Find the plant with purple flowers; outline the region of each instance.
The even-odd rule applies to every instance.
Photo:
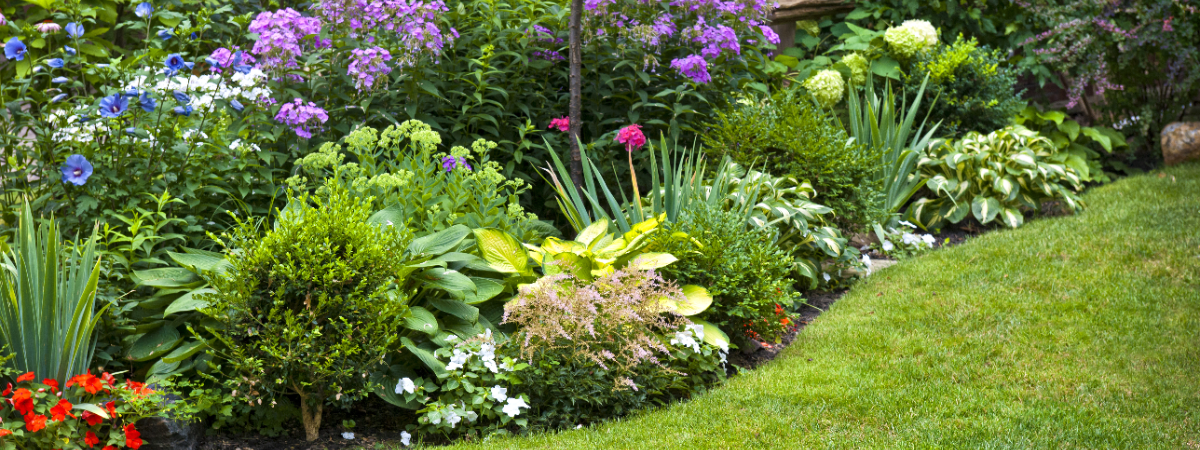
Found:
[[[383,84],[378,81],[385,81],[392,69],[387,64],[392,58],[388,51],[379,47],[374,47],[369,49],[353,49],[351,53],[351,61],[348,68],[347,74],[355,79],[355,86],[361,92],[365,90],[370,91]]]
[[[275,121],[291,126],[296,135],[303,138],[308,139],[312,137],[312,131],[321,127],[329,118],[326,111],[313,102],[304,103],[301,99],[297,98],[292,102],[283,104],[275,117]]]

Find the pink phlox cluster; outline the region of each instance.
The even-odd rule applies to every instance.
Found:
[[[391,67],[386,63],[393,58],[387,50],[379,47],[375,47],[368,49],[353,49],[347,74],[355,79],[356,88],[361,91],[374,89],[381,79],[386,80],[386,75],[392,71]]]
[[[569,129],[569,117],[563,116],[564,117],[556,118],[551,120],[548,128],[552,129],[556,129],[562,132],[567,132]]]
[[[707,70],[708,65],[706,60],[700,55],[695,54],[682,58],[673,60],[669,65],[694,82],[700,84],[706,84],[710,82],[711,78]]]
[[[312,102],[305,104],[301,99],[297,98],[290,103],[284,103],[275,117],[275,121],[291,126],[294,132],[300,137],[307,139],[312,137],[312,130],[317,129],[328,120],[327,112]]]
[[[635,149],[642,147],[646,143],[646,139],[638,124],[632,124],[619,130],[615,140],[625,145],[627,151],[631,152]]]
[[[290,7],[273,12],[264,11],[258,14],[248,27],[248,32],[260,34],[251,51],[260,58],[257,65],[264,70],[297,67],[296,58],[304,53],[300,43],[308,36],[317,36],[321,31],[321,21],[313,17],[305,17]],[[329,44],[316,37],[310,42],[313,47],[319,48]]]
[[[222,73],[222,68],[228,68],[235,54],[241,48],[235,45],[232,49],[226,48],[219,48],[210,55],[211,58],[219,63],[219,67],[215,66],[209,68],[211,72]],[[243,52],[241,64],[252,65],[256,64],[256,59],[247,52]]]

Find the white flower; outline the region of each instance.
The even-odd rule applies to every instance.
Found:
[[[823,277],[826,282],[828,282],[831,280],[831,276],[826,272],[827,273],[823,273]]]
[[[453,428],[462,420],[462,417],[458,414],[452,409],[447,410],[445,417],[448,424]]]
[[[514,370],[514,366],[511,361],[505,361],[499,365],[499,368],[505,371],[509,371],[510,372]]]
[[[414,393],[416,388],[415,383],[411,379],[406,377],[399,380],[399,381],[395,388],[395,393],[399,394],[402,392],[406,392],[410,394]]]
[[[922,39],[926,47],[932,46],[938,44],[938,33],[936,29],[930,22],[922,20],[907,20],[901,24],[902,27],[909,28],[914,34]]]
[[[507,388],[502,387],[498,385],[491,388],[490,393],[495,400],[499,402],[504,402],[507,398]]]
[[[670,342],[673,345],[678,345],[692,348],[695,352],[700,353],[700,346],[694,337],[696,333],[693,331],[692,326],[688,326],[684,330],[676,332],[675,335]],[[704,332],[702,325],[700,328],[700,333]]]
[[[921,238],[914,234],[906,232],[902,234],[902,241],[907,245],[916,246],[921,242]]]
[[[935,242],[935,238],[931,235],[927,234],[925,234],[921,236],[921,238],[930,248],[932,248]]]
[[[893,245],[890,241],[884,240],[881,241],[883,251],[888,252],[892,251],[894,248],[894,243]]]
[[[445,340],[448,342],[452,342],[458,339],[456,335],[451,334],[446,336]],[[389,225],[391,225],[391,221],[388,221]]]
[[[576,429],[580,429],[584,426],[582,424],[578,424],[575,428]]]
[[[450,362],[446,367],[447,370],[452,371],[457,370],[463,367],[466,363],[471,355],[471,353],[465,353],[458,349],[454,349],[452,358],[451,358]]]
[[[824,108],[831,108],[842,100],[845,89],[845,83],[839,72],[831,70],[822,70],[804,81],[802,84]]]
[[[871,272],[871,260],[869,256],[870,255],[863,254],[862,257],[862,261],[865,266],[866,266],[866,269],[868,276]]]
[[[494,360],[495,356],[494,352],[495,348],[495,345],[491,343],[486,342],[482,344],[482,345],[480,350],[478,354],[482,360],[487,361]]]
[[[498,368],[496,362],[493,360],[487,360],[489,361],[484,361],[483,365],[492,373],[498,373]]]
[[[341,433],[342,437],[347,440],[352,440],[356,437],[355,436],[353,432],[345,432]]]
[[[519,408],[529,408],[529,405],[522,399],[513,397],[509,397],[505,405],[502,409],[503,412],[511,417],[516,417],[520,412]]]
[[[469,422],[473,423],[477,420],[478,416],[477,412],[471,411],[467,411],[465,415],[465,416]]]
[[[401,444],[406,447],[411,445],[411,434],[406,431],[402,431],[401,434]]]

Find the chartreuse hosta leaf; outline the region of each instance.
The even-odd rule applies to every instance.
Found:
[[[494,269],[500,272],[518,274],[532,277],[533,273],[528,264],[529,256],[522,245],[510,235],[500,230],[492,229],[475,229],[474,232],[479,249],[485,261]]]
[[[674,255],[667,253],[643,253],[633,258],[626,266],[626,268],[636,270],[652,270],[661,268],[671,264],[679,260]]]
[[[716,326],[706,321],[695,318],[688,318],[694,324],[702,326],[704,332],[703,341],[709,344],[725,349],[729,348],[730,341],[726,333],[725,333]]]
[[[679,301],[669,298],[662,298],[660,302],[667,310],[685,316],[693,316],[706,310],[713,303],[713,298],[705,288],[697,285],[686,285],[681,287],[683,294],[683,301]]]

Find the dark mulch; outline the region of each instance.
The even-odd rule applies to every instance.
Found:
[[[768,346],[762,346],[749,353],[741,350],[733,350],[729,356],[729,362],[734,365],[746,369],[754,369],[772,360],[780,354],[782,350],[792,343],[801,330],[846,293],[848,289],[841,289],[832,291],[810,292],[806,293],[807,303],[800,310],[796,326],[791,329],[782,339],[780,343]]]
[[[349,410],[326,408],[322,418],[322,427],[319,439],[311,443],[304,440],[304,432],[298,420],[287,423],[289,433],[281,436],[264,436],[256,433],[236,434],[219,433],[202,438],[197,450],[280,450],[289,449],[326,450],[360,448],[372,449],[383,443],[382,448],[398,448],[404,426],[414,420],[412,412],[388,404],[377,398],[371,396],[357,403]],[[354,420],[354,439],[349,440],[342,438],[342,421],[346,419]]]

